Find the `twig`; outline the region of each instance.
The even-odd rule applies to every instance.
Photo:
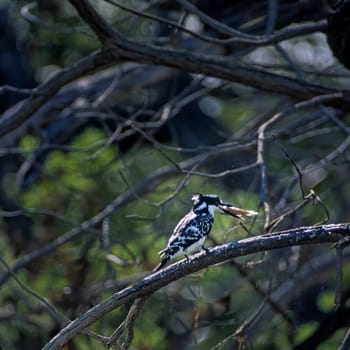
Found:
[[[303,184],[303,176],[302,171],[301,171],[296,163],[289,154],[275,135],[272,135],[272,136],[277,144],[278,144],[280,148],[286,157],[290,162],[296,171],[298,175],[298,181],[300,190],[302,194],[302,198],[305,199],[305,192]]]
[[[336,251],[336,277],[335,298],[335,307],[338,308],[341,306],[342,296],[343,276],[343,247],[341,246],[337,246]]]
[[[30,95],[34,94],[34,93],[33,89],[31,89],[19,88],[8,85],[2,85],[4,86],[0,86],[0,94],[2,94],[6,92],[11,92],[19,94]]]
[[[48,313],[59,325],[64,326],[68,324],[70,320],[56,309],[54,305],[52,304],[46,299],[20,281],[20,280],[12,270],[10,267],[2,257],[0,257],[0,261],[5,267],[8,271],[11,276],[16,282],[24,291],[32,296],[39,301],[44,308]],[[87,329],[84,329],[83,332],[84,333],[100,341],[106,342],[106,338],[98,334]]]
[[[314,97],[309,100],[300,102],[293,105],[278,113],[273,116],[268,120],[261,125],[258,129],[257,136],[257,158],[256,163],[260,166],[261,181],[260,200],[265,207],[267,203],[265,199],[265,195],[267,186],[267,175],[266,164],[264,158],[265,150],[266,134],[266,130],[274,124],[278,122],[285,117],[290,114],[305,108],[307,108],[324,103],[324,102],[344,97],[343,93],[338,93],[334,94],[328,94]],[[332,152],[332,157],[334,152],[337,155],[348,146],[350,145],[350,135],[336,150]],[[265,228],[270,227],[269,217],[266,216],[265,221]]]
[[[349,135],[334,149],[328,154],[316,163],[310,164],[304,169],[304,173],[309,173],[314,171],[320,168],[328,166],[332,162],[346,151],[347,148],[350,147],[350,135]]]
[[[12,271],[10,267],[2,257],[0,257],[0,261],[5,267],[7,269],[11,276],[22,289],[27,293],[31,295],[39,301],[45,309],[58,324],[63,325],[67,325],[68,321],[65,316],[58,311],[51,303],[36,292],[28,287],[17,278],[16,274]]]
[[[23,6],[20,11],[22,16],[28,21],[38,25],[45,28],[59,32],[68,33],[82,33],[88,35],[90,35],[87,30],[87,27],[73,27],[69,26],[69,27],[64,24],[59,24],[47,22],[39,18],[32,13],[31,10],[37,6],[37,2],[33,1]]]
[[[329,213],[327,208],[317,195],[315,193],[313,190],[310,190],[309,194],[305,196],[301,202],[294,207],[287,211],[283,213],[271,221],[267,227],[264,228],[269,232],[274,229],[287,217],[293,214],[302,208],[309,203],[312,202],[316,201],[321,204],[325,211],[326,212],[326,216],[325,221],[327,222],[329,218]]]
[[[217,32],[230,36],[231,38],[221,40],[221,44],[243,43],[257,45],[267,45],[279,42],[294,37],[325,29],[327,25],[325,20],[317,22],[298,25],[291,28],[281,30],[269,35],[254,35],[248,34],[230,27],[219,21],[207,15],[187,0],[177,0],[185,9],[195,14],[206,24]]]
[[[234,333],[234,337],[238,338],[239,339],[245,339],[247,330],[251,327],[261,314],[267,302],[270,297],[272,286],[272,282],[273,276],[272,271],[272,267],[271,260],[269,266],[270,269],[268,287],[263,300],[259,306],[242,324]]]
[[[348,329],[345,336],[342,341],[342,342],[338,348],[337,350],[348,350],[350,347],[350,328],[348,328]]]
[[[296,301],[297,301],[300,296],[296,291],[297,290],[305,291],[319,283],[326,284],[330,281],[327,274],[331,271],[334,271],[334,251],[329,250],[324,253],[316,256],[309,260],[307,265],[305,264],[298,269],[297,273],[293,273],[280,284],[271,294],[271,298],[277,302],[286,309]],[[272,308],[265,308],[261,317],[252,327],[249,331],[249,336],[253,337],[260,333],[260,331],[266,327],[266,320],[270,320],[273,316]],[[345,253],[347,260],[350,256],[350,251],[343,252]],[[322,274],[318,273],[322,270]]]
[[[130,347],[134,334],[133,330],[134,328],[134,324],[137,318],[140,313],[143,306],[148,298],[146,297],[143,297],[136,299],[130,309],[126,318],[120,325],[111,335],[106,342],[107,346],[112,348],[112,349],[116,348],[126,350]]]

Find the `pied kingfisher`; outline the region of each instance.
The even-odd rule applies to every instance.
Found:
[[[217,208],[222,214],[227,214],[243,220],[243,216],[254,216],[259,214],[255,211],[242,209],[221,201],[218,195],[214,195],[194,194],[192,197],[193,205],[192,210],[181,219],[176,226],[171,236],[165,249],[161,250],[158,254],[161,254],[161,263],[153,270],[156,271],[160,270],[169,260],[181,255],[184,255],[188,258],[186,254],[192,251],[196,251],[200,248],[206,250],[203,246],[206,236],[210,233],[214,220],[214,212]]]

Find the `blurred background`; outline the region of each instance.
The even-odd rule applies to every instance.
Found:
[[[2,1],[0,5],[0,110],[0,344],[3,349],[39,349],[63,327],[57,316],[51,315],[32,291],[51,302],[66,318],[73,319],[107,297],[146,276],[160,262],[157,252],[164,247],[176,223],[191,207],[191,195],[197,192],[218,194],[225,201],[259,212],[258,219],[245,222],[248,232],[233,218],[217,215],[212,233],[205,243],[207,247],[255,235],[325,222],[336,223],[349,221],[350,196],[349,173],[350,118],[348,100],[295,105],[316,96],[350,89],[348,45],[350,6],[348,1],[274,0],[244,1],[98,1],[90,3],[124,38],[143,44],[219,57],[250,73],[255,79],[245,82],[221,79],[215,74],[200,74],[158,65],[156,56],[153,65],[130,61],[103,65],[63,86],[59,92],[35,107],[27,119],[11,123],[12,117],[35,96],[34,88],[55,78],[55,73],[71,67],[102,46],[88,25],[81,19],[69,1]],[[342,301],[335,307],[335,252],[329,244],[286,248],[237,259],[183,278],[158,291],[148,299],[135,323],[131,349],[335,349],[341,346],[349,325],[349,253],[344,249]],[[125,318],[130,304],[116,309],[90,327],[96,333],[109,336]],[[103,343],[87,335],[78,335],[64,349],[105,349]],[[264,136],[261,151],[259,163],[257,135]]]

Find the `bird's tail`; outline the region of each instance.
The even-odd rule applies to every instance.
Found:
[[[177,255],[175,254],[179,251],[179,247],[177,246],[169,246],[158,252],[159,255],[161,255],[161,261],[153,270],[153,272],[159,271],[160,269],[164,267],[169,260],[173,257]]]
[[[164,256],[160,263],[153,269],[153,272],[156,272],[163,268],[170,259],[170,256],[166,255],[167,256]]]

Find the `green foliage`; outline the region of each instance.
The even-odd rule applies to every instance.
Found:
[[[282,321],[281,317],[277,316],[270,320],[269,321],[271,326],[265,334],[265,332],[257,337],[257,341],[255,342],[257,345],[257,349],[261,350],[276,349],[288,349],[290,345],[290,342],[288,338],[288,334],[289,330],[285,322]]]
[[[320,295],[317,300],[317,304],[320,310],[324,312],[329,312],[335,309],[334,300],[334,291],[326,291],[321,294]]]
[[[311,322],[304,324],[300,327],[298,327],[295,336],[295,340],[297,344],[298,344],[305,340],[317,329],[318,323],[316,322]]]
[[[168,345],[164,342],[165,334],[165,330],[157,325],[157,317],[155,313],[147,313],[146,315],[142,315],[138,320],[136,325],[133,346],[138,349],[161,349],[159,350],[167,349]]]
[[[317,350],[323,350],[334,349],[338,348],[345,336],[346,330],[347,329],[339,329],[334,333],[332,337],[320,345]]]
[[[89,129],[76,138],[71,145],[72,149],[77,151],[64,152],[59,150],[51,152],[44,169],[45,178],[41,180],[37,186],[28,190],[21,195],[24,207],[42,207],[60,212],[68,217],[80,220],[82,218],[92,214],[95,208],[99,206],[103,200],[104,196],[108,195],[110,190],[116,190],[113,184],[109,181],[120,168],[120,164],[116,160],[117,155],[116,150],[111,147],[101,149],[97,148],[93,148],[89,151],[89,147],[104,138],[103,134],[98,129]],[[31,138],[23,140],[23,144],[26,148],[34,142]],[[88,201],[81,200],[88,194]],[[93,153],[100,150],[99,154],[95,156]]]

